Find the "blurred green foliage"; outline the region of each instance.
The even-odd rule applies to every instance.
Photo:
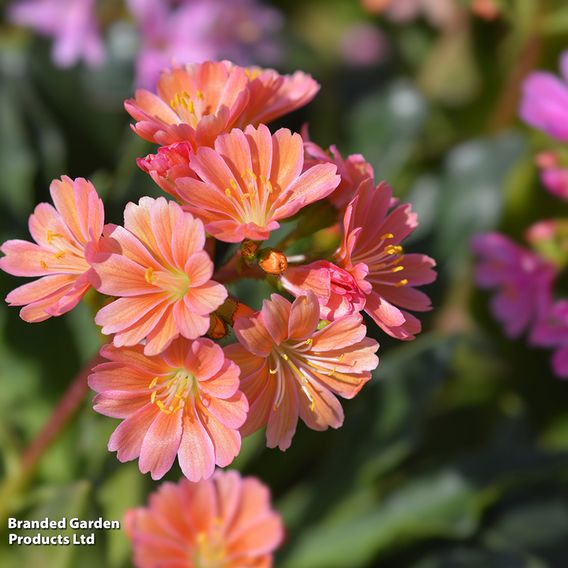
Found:
[[[323,85],[317,100],[285,122],[294,129],[309,121],[311,138],[324,146],[335,142],[342,152],[362,152],[375,168],[377,177],[391,182],[398,196],[412,201],[423,223],[409,247],[436,257],[441,278],[427,290],[434,300],[434,311],[423,318],[425,332],[413,343],[401,344],[379,335],[381,361],[375,376],[356,399],[344,403],[346,418],[343,429],[318,434],[302,426],[287,453],[265,449],[262,433],[248,438],[234,466],[267,482],[286,523],[288,536],[275,564],[284,568],[562,568],[568,564],[568,385],[551,376],[547,352],[527,348],[523,340],[507,342],[487,311],[487,296],[473,290],[469,242],[474,233],[500,227],[520,238],[529,223],[543,217],[564,214],[565,205],[543,193],[531,159],[536,149],[551,143],[515,122],[519,74],[535,66],[554,67],[560,50],[568,45],[568,10],[563,2],[502,1],[503,17],[493,22],[470,18],[455,34],[434,29],[422,19],[402,26],[364,14],[356,1],[309,0],[303,3],[276,1],[287,17],[285,70],[299,68],[312,72]],[[131,71],[116,63],[94,74],[82,68],[62,72],[51,65],[46,42],[4,25],[0,29],[0,239],[27,238],[26,219],[36,203],[47,199],[49,180],[62,174],[90,177],[105,198],[109,221],[120,222],[124,202],[160,192],[135,166],[134,159],[150,149],[132,134],[120,102],[131,94]],[[0,306],[0,461],[4,479],[18,478],[18,458],[43,425],[73,377],[98,348],[99,337],[86,305],[62,318],[31,326],[19,320],[16,309]],[[72,517],[120,519],[127,508],[142,504],[157,484],[139,473],[136,464],[120,464],[105,448],[116,422],[93,413],[89,396],[77,417],[45,455],[33,477],[1,506],[21,518]],[[97,547],[7,547],[4,536],[0,545],[1,568],[129,567],[130,549],[123,532],[99,532]],[[352,67],[340,58],[339,39],[346,26],[366,18],[388,38],[388,55],[372,67]],[[248,280],[234,289],[256,307],[271,288]],[[0,274],[1,296],[17,285],[17,279]],[[537,57],[529,62],[526,49],[537,41]],[[167,477],[175,480],[181,475],[176,465]]]

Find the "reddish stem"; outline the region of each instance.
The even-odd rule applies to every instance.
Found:
[[[40,432],[24,452],[21,459],[23,471],[25,473],[32,471],[39,461],[42,456],[79,409],[88,391],[87,379],[93,367],[99,363],[103,362],[103,358],[97,353],[81,370],[76,376],[53,411],[48,421]]]

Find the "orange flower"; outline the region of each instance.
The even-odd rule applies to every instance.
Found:
[[[234,127],[260,123],[275,119],[302,106],[311,100],[319,89],[319,85],[308,75],[298,72],[291,76],[283,76],[271,69],[243,68],[226,61],[220,62],[207,62],[174,68],[163,72],[157,86],[157,95],[145,90],[138,90],[134,99],[125,101],[125,108],[137,122],[133,129],[142,138],[163,145],[186,141],[195,149],[200,146],[211,146],[218,135]]]
[[[281,296],[273,294],[270,300],[265,300],[261,311],[250,317],[240,317],[235,323],[234,330],[239,343],[225,347],[225,354],[241,367],[241,388],[249,400],[250,411],[241,432],[245,437],[267,424],[267,445],[285,450],[290,446],[299,417],[313,430],[324,430],[330,427],[337,428],[343,424],[343,410],[335,395],[352,399],[371,377],[370,372],[378,366],[378,359],[375,354],[378,348],[377,342],[365,337],[366,329],[359,314],[348,315],[337,319],[319,331],[320,310],[317,297],[309,290],[306,295],[298,297],[292,304]]]
[[[184,479],[177,483],[165,482],[150,497],[148,506],[128,511],[125,517],[125,529],[134,547],[134,565],[138,568],[157,568],[162,566],[176,568],[271,568],[274,551],[283,541],[283,526],[279,515],[271,507],[269,489],[254,477],[242,478],[236,471],[218,472],[209,480],[193,484]]]
[[[28,322],[39,322],[67,312],[74,308],[91,286],[93,273],[85,258],[85,249],[88,243],[96,245],[103,231],[104,217],[103,205],[92,183],[82,178],[72,179],[64,175],[60,180],[54,180],[49,188],[55,207],[46,203],[39,203],[29,220],[29,230],[36,243],[20,240],[10,240],[5,242],[0,249],[5,255],[0,261],[0,268],[6,272],[18,276],[41,276],[38,280],[22,285],[11,292],[5,300],[11,305],[24,306],[20,312],[21,318]]]
[[[264,124],[256,128],[249,126],[243,131],[236,129],[217,138],[214,148],[202,147],[190,158],[189,165],[198,178],[186,177],[177,180],[177,194],[182,200],[184,207],[204,222],[206,230],[215,237],[226,242],[239,242],[247,238],[254,240],[265,240],[279,225],[278,221],[292,216],[305,206],[330,194],[340,182],[335,164],[316,164],[302,173],[304,160],[303,142],[300,134],[292,134],[288,129],[280,129],[273,136]]]

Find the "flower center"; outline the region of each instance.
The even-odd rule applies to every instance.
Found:
[[[394,238],[393,233],[385,233],[372,248],[364,250],[358,255],[354,255],[351,261],[353,264],[364,263],[368,266],[369,272],[369,280],[381,280],[379,276],[391,273],[398,273],[404,271],[405,267],[401,264],[404,260],[404,248],[400,245],[389,244],[386,242]],[[406,277],[394,282],[394,287],[401,287],[407,285],[409,281]]]
[[[250,168],[240,174],[240,182],[235,179],[230,179],[230,187],[225,188],[225,195],[230,198],[241,220],[246,223],[254,223],[259,226],[264,227],[267,221],[271,216],[271,208],[279,192],[275,190],[271,180],[262,175],[257,176]]]
[[[313,395],[313,382],[317,382],[317,375],[325,375],[341,381],[341,376],[336,373],[336,364],[321,356],[319,352],[312,351],[312,337],[302,341],[296,342],[291,341],[274,347],[269,358],[270,366],[269,373],[276,376],[277,384],[277,389],[274,404],[274,410],[278,409],[285,395],[285,382],[282,375],[282,368],[285,364],[291,371],[303,394],[309,401],[311,410],[315,411],[316,401]],[[335,362],[341,362],[343,358],[343,353]]]
[[[156,270],[150,266],[145,272],[145,280],[150,284],[160,288],[170,295],[171,300],[176,301],[184,297],[190,286],[190,278],[185,272],[178,270]]]
[[[226,565],[226,555],[225,544],[221,528],[221,523],[219,519],[216,519],[210,532],[199,532],[196,537],[196,546],[193,551],[192,564],[195,568],[224,568]]]
[[[176,93],[170,102],[170,106],[178,115],[183,123],[188,124],[194,128],[196,128],[199,121],[202,117],[211,114],[211,105],[204,105],[204,94],[199,90],[197,90],[194,98],[186,90],[180,93]]]
[[[163,377],[156,377],[149,383],[148,388],[151,392],[150,399],[152,404],[154,404],[163,412],[167,414],[171,414],[183,409],[189,400],[199,395],[199,390],[197,382],[193,374],[184,369],[177,369],[172,373]]]

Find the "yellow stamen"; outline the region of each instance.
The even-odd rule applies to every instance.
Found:
[[[148,388],[151,389],[155,387],[159,379],[158,377],[154,377],[150,383],[149,382]]]
[[[408,279],[403,279],[401,280],[394,285],[397,287],[402,287],[408,284]]]
[[[390,239],[394,238],[394,234],[390,233],[386,233],[379,237],[383,240]]]
[[[45,270],[49,267],[48,266],[46,262],[42,260],[40,262],[41,267]]]
[[[231,198],[232,194],[230,189],[228,188],[226,188],[225,191],[225,195],[230,198]]]
[[[403,270],[404,270],[404,266],[399,265],[392,268],[391,271],[394,273],[399,272]]]
[[[54,254],[54,256],[55,258],[60,259],[64,257],[65,256],[65,252],[64,251],[60,251]]]
[[[386,254],[390,255],[399,254],[403,251],[403,247],[399,245],[388,245],[384,250]]]
[[[149,284],[153,284],[155,280],[154,269],[150,267],[146,269],[145,274],[145,279]]]

